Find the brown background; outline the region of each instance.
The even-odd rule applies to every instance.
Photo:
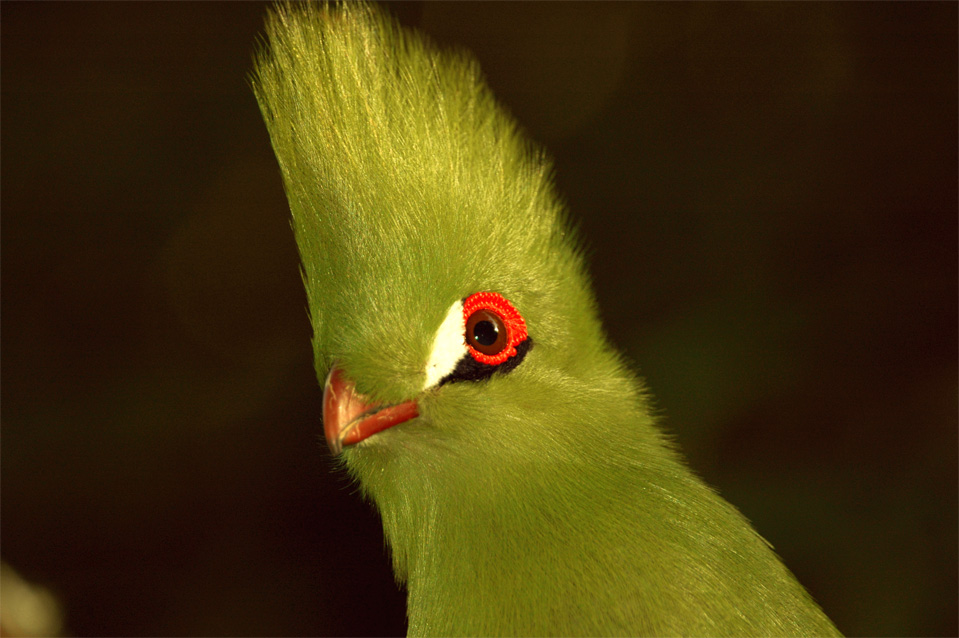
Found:
[[[753,520],[845,633],[875,635],[957,635],[957,7],[956,3],[668,4],[401,4],[390,10],[440,41],[474,50],[501,100],[556,158],[557,182],[592,249],[592,268],[608,331],[646,376],[693,467]],[[341,475],[334,475],[320,441],[320,391],[311,367],[308,323],[278,170],[245,77],[265,7],[261,3],[2,3],[2,555],[22,573],[58,594],[74,634],[382,634],[403,632],[403,600],[391,580],[377,520]]]

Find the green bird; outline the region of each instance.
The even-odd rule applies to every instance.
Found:
[[[835,627],[743,515],[695,476],[656,423],[645,387],[604,336],[578,241],[552,183],[550,161],[528,141],[488,89],[474,60],[465,54],[444,52],[367,3],[279,6],[267,17],[265,42],[256,55],[252,83],[279,162],[302,262],[318,378],[325,383],[323,416],[326,441],[380,513],[396,579],[407,587],[410,635],[839,635]]]

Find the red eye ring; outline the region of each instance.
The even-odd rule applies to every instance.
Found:
[[[499,324],[505,328],[506,333],[505,340],[500,336],[492,343],[485,345],[473,342],[472,335],[466,334],[466,343],[473,359],[480,363],[491,365],[499,365],[517,354],[516,346],[528,338],[524,320],[518,311],[500,294],[493,292],[478,292],[467,297],[463,304],[464,320],[467,326],[475,325],[479,321],[496,324],[496,319],[500,320]],[[478,313],[487,313],[494,316],[478,315]],[[485,350],[490,354],[482,352],[478,348]]]

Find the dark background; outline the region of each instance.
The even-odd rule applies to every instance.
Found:
[[[443,43],[473,50],[502,101],[556,159],[557,183],[589,243],[597,292],[610,336],[636,363],[695,469],[750,518],[846,634],[957,635],[957,3],[541,4],[397,4],[390,11]],[[265,7],[258,3],[2,3],[2,557],[25,577],[54,591],[65,611],[66,632],[81,635],[390,634],[404,631],[404,600],[393,584],[377,519],[342,475],[334,474],[320,435],[320,390],[312,369],[308,321],[279,173],[246,78]]]

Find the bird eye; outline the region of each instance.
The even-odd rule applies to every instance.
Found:
[[[493,292],[478,292],[453,303],[437,330],[425,370],[424,389],[438,387],[452,382],[485,380],[498,373],[503,374],[509,373],[521,364],[532,347],[534,341],[528,334],[524,319],[512,304],[500,294]]]
[[[528,338],[524,320],[517,310],[501,294],[490,292],[480,292],[465,298],[463,308],[465,323],[465,340],[472,358],[477,362],[488,365],[499,365],[517,354],[516,347]]]
[[[486,355],[495,356],[504,350],[508,343],[507,330],[502,318],[488,310],[482,309],[475,312],[467,319],[466,328],[466,337],[468,345]]]

